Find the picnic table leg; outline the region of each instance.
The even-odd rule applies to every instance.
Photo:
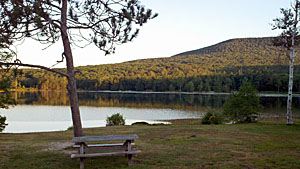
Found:
[[[80,169],[84,169],[84,158],[80,158]]]
[[[80,158],[80,169],[84,169],[84,158]],[[84,154],[84,145],[82,142],[80,145],[80,151],[79,149],[80,153],[80,154]]]
[[[132,154],[129,154],[128,157],[128,166],[131,166],[132,164]]]
[[[126,142],[127,146],[126,144],[127,148],[126,146],[127,151],[131,151],[131,140],[126,140]],[[128,165],[129,167],[132,163],[132,154],[126,154],[128,159]]]

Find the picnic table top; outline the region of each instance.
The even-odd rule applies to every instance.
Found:
[[[116,135],[100,136],[86,136],[78,137],[74,137],[72,140],[73,143],[88,142],[106,141],[110,141],[125,140],[131,140],[138,139],[138,136],[135,134],[131,134],[127,135]]]

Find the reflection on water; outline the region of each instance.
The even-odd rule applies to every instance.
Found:
[[[221,108],[225,101],[227,95],[203,95],[181,94],[159,94],[151,93],[147,94],[143,93],[118,93],[96,92],[79,92],[78,94],[80,106],[108,107],[123,107],[146,108],[163,108],[185,110],[205,110],[209,107],[216,108]],[[67,93],[61,92],[15,92],[14,95],[15,98],[18,102],[18,104],[35,105],[69,105],[69,101]]]
[[[221,110],[224,103],[228,95],[224,94],[204,95],[206,94],[182,94],[128,93],[89,92],[79,92],[79,100],[81,112],[83,127],[91,127],[104,126],[106,117],[117,112],[123,114],[126,119],[127,124],[138,121],[147,120],[147,121],[173,119],[194,118],[200,118],[207,110],[212,108]],[[64,130],[72,125],[71,119],[71,115],[67,93],[61,92],[14,92],[13,95],[19,104],[16,107],[5,110],[0,110],[0,114],[6,116],[8,125],[4,132],[28,132]],[[261,103],[264,105],[263,116],[284,117],[286,109],[286,97],[261,97]],[[299,117],[299,113],[300,97],[294,97],[293,103],[294,116]]]
[[[221,109],[226,100],[227,94],[181,94],[165,94],[161,93],[157,94],[153,93],[119,93],[97,92],[79,92],[78,94],[80,106],[107,107],[121,107],[144,108],[161,108],[181,110],[206,111],[208,108]],[[69,101],[67,93],[63,92],[14,92],[13,94],[15,98],[18,102],[18,104],[35,105],[64,105],[69,106]],[[271,96],[265,97],[261,97],[261,102],[265,108],[264,112],[269,113],[276,112],[285,114],[286,108],[286,102],[287,98],[283,96]],[[300,97],[293,97],[293,109],[298,112],[300,108]]]

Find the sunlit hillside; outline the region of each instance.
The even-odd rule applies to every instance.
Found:
[[[273,46],[272,42],[273,38],[246,38],[242,39],[233,39],[229,40],[207,47],[191,51],[184,52],[176,55],[169,58],[157,59],[151,59],[141,60],[130,62],[133,63],[137,62],[139,63],[160,62],[179,63],[188,64],[186,63],[198,64],[202,64],[206,66],[213,66],[217,69],[222,67],[231,66],[250,66],[273,65],[279,65],[288,64],[287,54],[284,49],[279,47]]]
[[[149,91],[193,91],[206,92],[210,91],[221,92],[229,92],[238,89],[243,81],[248,81],[254,85],[259,91],[286,91],[288,70],[288,54],[283,48],[272,45],[272,38],[246,38],[242,39],[234,39],[225,41],[215,45],[195,50],[182,53],[171,57],[152,59],[146,59],[127,62],[118,64],[99,65],[76,67],[77,72],[76,75],[78,82],[78,88],[85,90],[126,90]],[[56,85],[62,87],[66,84],[66,80],[62,80],[50,73],[34,70],[23,70],[24,74],[19,79],[18,85],[27,88],[33,88],[46,90],[51,89],[57,89]],[[296,67],[295,90],[298,91],[300,82],[298,67]]]

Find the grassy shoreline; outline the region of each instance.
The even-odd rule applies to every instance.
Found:
[[[174,120],[171,125],[141,126],[119,126],[84,129],[85,135],[104,135],[127,134],[136,134],[140,137],[136,142],[138,149],[142,150],[141,154],[133,158],[138,164],[130,168],[300,168],[300,125],[286,126],[283,121],[267,121],[249,124],[221,125],[201,125],[199,119],[191,119],[189,120]],[[41,133],[13,134],[0,133],[0,168],[62,168],[79,168],[79,163],[76,159],[71,159],[69,154],[73,133],[70,129],[66,131]],[[86,168],[128,168],[125,157],[107,157],[103,158],[90,158],[85,160]],[[300,120],[296,120],[296,124],[299,124]]]

